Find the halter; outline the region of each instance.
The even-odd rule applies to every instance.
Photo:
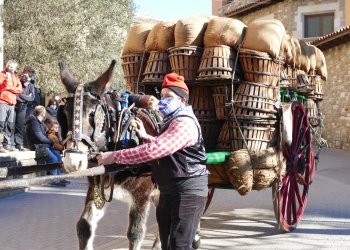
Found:
[[[73,117],[73,121],[72,130],[68,130],[67,136],[63,143],[65,145],[68,140],[72,140],[74,143],[74,148],[68,149],[64,152],[77,153],[83,154],[83,151],[79,150],[78,146],[78,142],[80,142],[83,140],[92,148],[94,152],[100,151],[98,147],[95,142],[102,138],[101,137],[106,135],[103,134],[97,138],[93,142],[88,136],[83,133],[82,119],[83,111],[83,100],[84,96],[88,96],[93,99],[98,101],[99,105],[96,108],[95,113],[101,113],[100,115],[98,117],[100,122],[104,120],[101,119],[101,115],[105,116],[106,113],[102,107],[106,105],[99,98],[93,95],[89,92],[84,91],[84,84],[79,84],[74,94],[70,93],[67,97],[74,98]],[[94,129],[96,130],[97,125]]]

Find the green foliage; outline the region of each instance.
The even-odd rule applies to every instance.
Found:
[[[132,0],[43,0],[5,0],[3,16],[4,28],[4,61],[11,59],[18,60],[20,69],[31,65],[37,72],[38,79],[37,83],[46,94],[51,92],[60,93],[65,91],[59,77],[58,62],[64,62],[79,81],[83,82],[94,79],[107,69],[112,59],[117,59],[117,69],[114,74],[111,86],[119,89],[123,84],[123,76],[121,68],[121,52],[127,32],[131,24],[134,11],[134,6]]]

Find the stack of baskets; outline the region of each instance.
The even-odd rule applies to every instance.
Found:
[[[123,55],[123,70],[128,89],[133,92],[143,91],[147,94],[154,94],[154,87],[160,88],[165,74],[173,72],[183,76],[190,90],[190,102],[201,127],[206,149],[210,150],[231,152],[231,159],[225,166],[222,183],[230,182],[241,195],[253,189],[259,190],[268,187],[275,178],[283,172],[283,157],[277,148],[279,144],[278,102],[293,98],[304,102],[312,125],[317,127],[319,120],[318,102],[323,99],[322,81],[326,80],[327,74],[324,57],[321,51],[286,34],[283,24],[277,20],[259,20],[251,22],[248,26],[236,19],[221,17],[210,18],[206,17],[192,17],[179,20],[176,24],[160,23],[142,33],[134,33],[134,37],[128,35],[128,41],[139,40],[139,46]],[[221,175],[217,175],[215,182],[220,182]],[[140,34],[149,33],[148,38]],[[220,168],[222,164],[217,164],[216,170]]]

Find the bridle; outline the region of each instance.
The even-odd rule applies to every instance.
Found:
[[[108,123],[110,123],[110,119],[107,107],[105,100],[96,95],[91,94],[90,92],[84,91],[84,84],[79,84],[74,93],[69,93],[67,98],[74,98],[73,111],[73,117],[72,130],[68,130],[67,137],[63,142],[64,146],[69,140],[73,142],[73,147],[66,149],[63,153],[75,153],[82,154],[89,153],[91,154],[99,152],[99,145],[101,141],[105,141],[105,133],[96,134],[102,127],[106,118]],[[95,125],[94,136],[94,140],[91,140],[90,136],[86,135],[83,130],[83,97],[87,96],[99,103],[96,107],[94,117],[95,121],[99,121]],[[79,143],[84,141],[89,147],[89,152],[84,152],[79,149]]]

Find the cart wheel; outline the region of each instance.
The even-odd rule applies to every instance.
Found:
[[[278,180],[273,183],[272,188],[274,209],[277,222],[278,229],[284,232],[291,232],[296,228],[302,217],[306,205],[308,189],[312,181],[314,174],[314,157],[311,145],[311,135],[309,122],[303,105],[299,102],[295,102],[292,106],[293,125],[293,136],[291,146],[283,146],[283,154],[286,159],[286,172],[280,184]]]

